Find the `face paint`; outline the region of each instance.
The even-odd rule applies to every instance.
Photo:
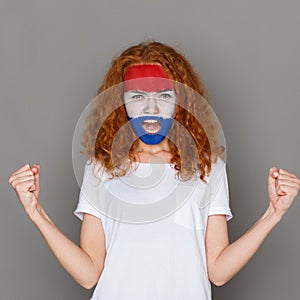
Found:
[[[146,64],[129,66],[125,74],[125,81],[124,85],[125,89],[124,94],[124,101],[128,117],[134,131],[141,140],[147,144],[158,144],[165,138],[172,124],[174,114],[175,110],[176,98],[173,82],[169,78],[162,67],[160,65]]]

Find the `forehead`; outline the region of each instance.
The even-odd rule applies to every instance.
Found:
[[[169,78],[169,77],[163,68],[160,64],[133,64],[135,65],[130,65],[125,71],[124,77],[125,81],[128,80],[140,78],[152,77],[163,78]]]
[[[125,79],[124,85],[125,91],[135,90],[139,90],[147,92],[151,92],[165,90],[173,89],[173,82],[166,73],[162,66],[158,64],[140,64],[136,65],[132,65],[127,68],[125,72],[124,81]]]

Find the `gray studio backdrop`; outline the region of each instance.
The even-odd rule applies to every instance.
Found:
[[[227,142],[227,168],[229,180],[231,205],[235,218],[229,222],[231,242],[237,238],[262,215],[268,204],[267,181],[269,166],[282,167],[300,176],[299,153],[300,67],[299,2],[266,0],[246,1],[147,1],[80,1],[76,0],[26,1],[1,1],[0,16],[1,152],[0,184],[1,188],[0,231],[1,235],[0,276],[0,300],[36,300],[89,299],[92,292],[81,288],[64,270],[56,260],[37,230],[26,215],[14,192],[8,183],[10,173],[25,163],[39,163],[41,167],[41,201],[46,211],[58,227],[73,241],[78,242],[81,223],[73,214],[78,200],[79,189],[73,172],[72,161],[72,140],[76,123],[82,111],[93,98],[113,57],[129,46],[148,38],[153,38],[174,46],[185,54],[200,75],[210,94],[210,101],[221,122]],[[298,198],[281,222],[271,233],[255,256],[242,271],[223,287],[213,288],[214,300],[266,300],[299,299],[300,291],[300,242],[298,237],[300,206]]]

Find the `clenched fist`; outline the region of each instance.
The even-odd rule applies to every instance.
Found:
[[[268,183],[268,191],[270,202],[270,204],[273,208],[277,215],[283,216],[289,208],[297,195],[300,188],[300,182],[299,178],[295,175],[283,169],[279,169],[272,167],[269,172]]]
[[[38,209],[39,203],[39,196],[40,190],[39,179],[40,165],[35,164],[30,167],[29,163],[25,165],[19,168],[19,169],[12,173],[9,179],[9,183],[11,184],[15,191],[27,214],[30,216]]]

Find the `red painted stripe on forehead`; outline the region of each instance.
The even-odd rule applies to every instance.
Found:
[[[133,65],[128,67],[125,73],[124,83],[125,91],[134,90],[139,90],[143,91],[148,92],[158,91],[166,89],[173,89],[173,82],[169,78],[169,77],[164,70],[161,65],[151,64],[140,64],[138,65]]]

